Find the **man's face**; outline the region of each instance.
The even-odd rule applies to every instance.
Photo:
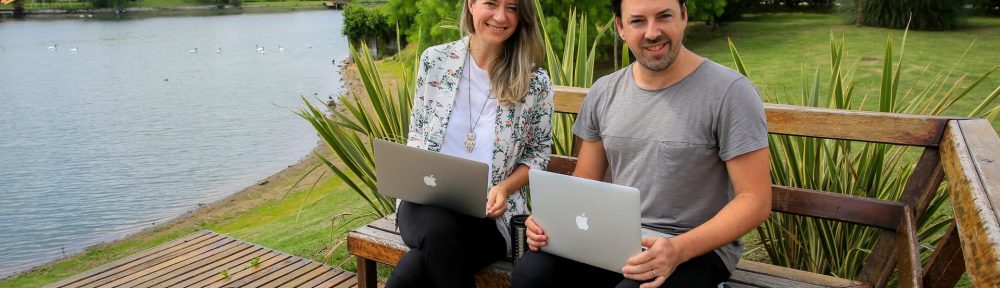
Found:
[[[680,6],[678,0],[623,0],[621,4],[621,18],[616,21],[616,26],[621,37],[627,43],[640,65],[650,70],[661,71],[673,64],[679,54],[685,29],[687,24],[687,20],[685,8]]]

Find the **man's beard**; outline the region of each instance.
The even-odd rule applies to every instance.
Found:
[[[655,39],[651,41],[644,39],[644,43],[640,47],[643,57],[638,57],[637,62],[647,69],[658,72],[664,70],[672,65],[676,61],[681,46],[672,44],[672,41],[660,39]],[[668,51],[658,59],[649,56],[645,56],[645,52],[644,47],[660,45],[658,44],[664,44],[669,46]]]

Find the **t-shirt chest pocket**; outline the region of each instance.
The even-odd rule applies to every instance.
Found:
[[[659,141],[657,144],[657,154],[658,158],[657,173],[657,177],[664,178],[683,179],[687,179],[691,177],[697,177],[698,169],[696,168],[713,161],[717,158],[717,150],[713,145],[674,141]]]

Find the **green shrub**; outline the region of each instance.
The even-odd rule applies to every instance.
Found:
[[[343,14],[344,18],[343,34],[353,41],[363,40],[368,38],[385,39],[392,35],[393,28],[388,24],[386,14],[381,8],[370,8],[360,5],[350,4],[345,7]]]
[[[953,30],[964,24],[963,7],[967,1],[947,0],[851,0],[846,3],[844,11],[860,24],[868,26],[902,29],[908,27],[915,30]]]

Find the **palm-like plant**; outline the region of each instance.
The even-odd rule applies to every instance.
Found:
[[[820,190],[897,201],[914,169],[913,153],[908,153],[908,147],[873,143],[854,143],[847,141],[771,135],[771,153],[772,181],[778,185]],[[879,236],[878,229],[845,223],[777,213],[756,229],[773,264],[846,278],[856,278]],[[877,111],[896,113],[940,115],[953,104],[962,99],[1000,67],[988,71],[965,88],[964,75],[953,82],[948,82],[951,72],[939,74],[929,81],[924,81],[922,74],[916,83],[928,83],[923,87],[900,88],[902,52],[898,63],[893,68],[893,45],[891,35],[886,45],[882,77],[877,101]],[[845,39],[838,40],[831,34],[831,51],[830,80],[821,81],[819,66],[812,74],[811,82],[804,77],[801,94],[796,105],[842,109],[864,109],[867,96],[863,97],[860,105],[855,106],[856,83],[849,80],[853,74],[842,69]],[[919,239],[923,256],[929,257],[933,244],[952,220],[945,208],[947,198],[943,184],[919,225]],[[1000,110],[1000,105],[991,104],[1000,92],[998,88],[985,98],[967,116],[994,119]],[[738,70],[749,78],[749,73],[731,39],[729,45]]]
[[[324,164],[372,207],[375,214],[380,217],[393,213],[395,209],[395,203],[392,199],[377,193],[376,179],[372,149],[369,139],[381,139],[402,143],[406,140],[414,86],[409,68],[403,68],[403,84],[397,85],[394,94],[383,85],[379,72],[367,46],[362,42],[359,50],[351,45],[351,55],[357,66],[367,97],[353,93],[348,97],[341,97],[341,101],[347,112],[332,111],[331,117],[304,98],[306,108],[296,113],[312,124],[320,137],[343,164],[337,164],[321,154],[315,154]]]
[[[570,8],[570,16],[565,33],[565,42],[563,46],[562,57],[554,51],[549,31],[545,29],[544,25],[540,25],[546,50],[546,59],[545,66],[549,72],[553,84],[567,86],[587,88],[593,83],[595,61],[598,43],[612,25],[613,18],[602,26],[597,27],[597,33],[591,42],[587,30],[588,21],[586,15],[577,13],[575,8]],[[570,155],[572,151],[573,139],[572,124],[575,120],[575,115],[562,113],[557,113],[553,118],[553,153],[561,155]],[[539,1],[535,1],[536,9],[538,13],[539,22],[544,22],[545,17]]]

